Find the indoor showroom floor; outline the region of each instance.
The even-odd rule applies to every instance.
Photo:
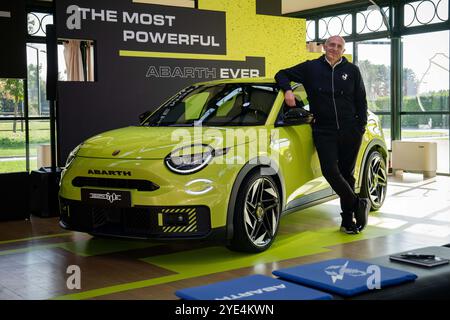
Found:
[[[339,232],[339,201],[335,200],[285,216],[281,221],[279,233],[273,246],[266,252],[259,254],[234,253],[219,244],[200,242],[170,243],[159,243],[144,241],[98,239],[82,233],[65,231],[58,226],[58,218],[33,218],[29,221],[0,222],[0,300],[11,299],[177,299],[174,292],[179,289],[255,274],[271,275],[272,270],[306,263],[341,257],[359,259],[367,259],[428,246],[440,246],[450,243],[450,177],[439,176],[426,180],[419,174],[404,173],[403,177],[389,177],[388,196],[381,211],[371,213],[368,227],[360,235],[346,235]],[[81,289],[71,289],[67,287],[70,265],[79,265],[81,273]]]

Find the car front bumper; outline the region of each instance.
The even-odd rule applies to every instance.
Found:
[[[185,239],[202,239],[209,238],[220,240],[225,238],[225,228],[211,228],[210,209],[206,206],[141,206],[125,208],[106,206],[98,206],[85,203],[81,201],[68,200],[60,197],[60,226],[65,229],[99,235],[144,239],[158,239],[162,240]]]
[[[208,238],[217,230],[225,229],[227,222],[227,210],[232,187],[241,165],[209,165],[199,172],[189,175],[179,175],[168,170],[164,165],[162,160],[130,160],[104,159],[77,157],[69,167],[63,171],[59,194],[60,204],[61,226],[66,229],[97,234],[138,238],[176,239],[181,238]],[[99,174],[112,168],[117,172],[131,172],[131,176],[103,176]]]

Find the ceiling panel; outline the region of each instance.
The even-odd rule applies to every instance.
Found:
[[[316,8],[347,2],[352,2],[354,1],[344,0],[282,0],[282,14],[301,11]]]

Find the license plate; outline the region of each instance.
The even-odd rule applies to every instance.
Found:
[[[108,190],[88,189],[81,189],[81,198],[83,202],[104,206],[123,207],[131,207],[131,195],[129,191]]]

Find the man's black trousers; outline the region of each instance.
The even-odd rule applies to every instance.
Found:
[[[357,205],[358,198],[354,191],[355,184],[354,171],[357,156],[361,145],[363,133],[358,127],[355,126],[338,129],[334,129],[317,127],[313,127],[313,136],[318,155],[320,162],[322,173],[330,185],[340,198],[341,207],[344,215],[351,215]]]

